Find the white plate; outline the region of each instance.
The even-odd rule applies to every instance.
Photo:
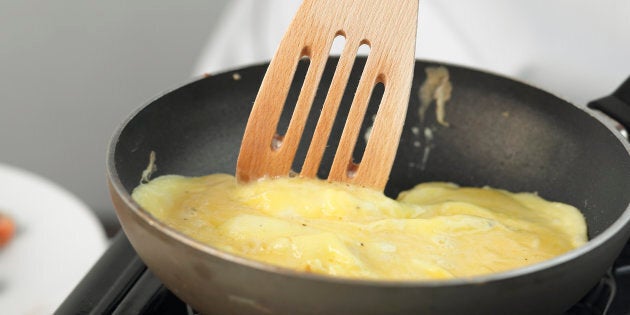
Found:
[[[0,211],[11,216],[16,221],[18,228],[17,235],[6,247],[0,250],[0,314],[51,314],[67,296],[106,249],[107,241],[103,228],[87,206],[70,193],[48,180],[16,168],[0,164]]]

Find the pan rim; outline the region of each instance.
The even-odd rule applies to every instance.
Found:
[[[183,87],[201,80],[221,76],[231,76],[235,73],[257,67],[267,67],[269,62],[263,62],[225,71],[213,75],[205,74],[194,78],[165,92],[158,95],[131,112],[118,126],[110,139],[106,154],[107,159],[106,168],[107,178],[115,192],[134,214],[138,216],[147,224],[184,245],[212,256],[263,272],[271,273],[288,277],[296,277],[304,280],[325,282],[337,284],[378,287],[419,288],[453,287],[474,284],[484,284],[522,277],[526,276],[562,265],[598,248],[625,229],[630,229],[630,202],[616,220],[598,235],[579,247],[556,257],[530,265],[505,271],[469,277],[460,277],[451,279],[435,280],[382,280],[340,277],[321,274],[306,273],[249,259],[234,253],[227,252],[189,237],[160,221],[134,201],[121,182],[116,167],[114,157],[119,138],[125,128],[139,113],[159,99]],[[432,60],[416,59],[415,63],[421,62],[472,71],[515,82],[541,91],[566,103],[587,114],[596,120],[611,132],[616,139],[623,147],[630,158],[630,142],[621,135],[610,122],[597,115],[597,111],[578,106],[552,93],[526,82],[489,71],[468,66],[451,64]]]

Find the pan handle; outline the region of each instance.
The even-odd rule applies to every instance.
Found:
[[[630,78],[629,76],[613,94],[590,102],[587,106],[590,108],[598,110],[612,118],[618,122],[630,133]]]

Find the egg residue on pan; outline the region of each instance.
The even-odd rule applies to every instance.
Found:
[[[232,175],[215,174],[203,177],[161,176],[134,189],[132,197],[145,209],[172,228],[213,247],[255,260],[307,272],[355,278],[399,280],[441,279],[481,275],[508,270],[546,260],[576,248],[587,241],[585,220],[579,210],[566,204],[546,201],[535,194],[510,192],[488,188],[467,188],[448,183],[424,183],[400,194],[396,200],[386,197],[382,192],[343,183],[332,183],[316,179],[294,178],[265,179],[240,185]]]

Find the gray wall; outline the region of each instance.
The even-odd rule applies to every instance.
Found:
[[[194,0],[176,1],[167,0],[107,1],[68,0],[64,1],[2,0],[0,4],[0,162],[29,170],[53,180],[82,199],[105,221],[114,222],[115,216],[109,200],[105,183],[105,153],[110,136],[119,123],[133,110],[149,99],[188,80],[199,55],[207,40],[213,25],[227,1]]]

